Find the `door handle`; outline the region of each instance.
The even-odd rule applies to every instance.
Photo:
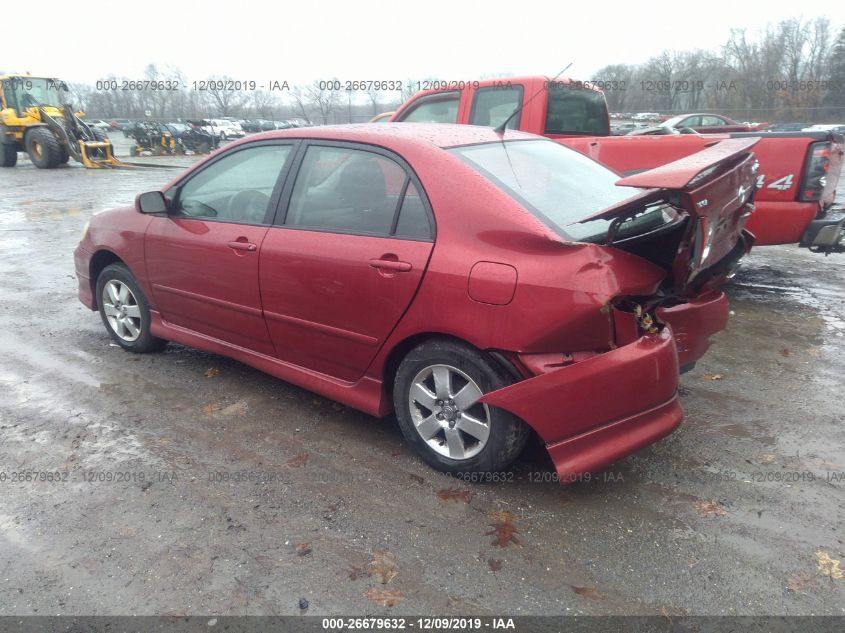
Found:
[[[412,269],[411,263],[402,261],[395,259],[380,258],[378,259],[369,259],[369,265],[374,268],[396,272],[406,272]]]
[[[249,251],[253,251],[257,250],[256,244],[242,240],[235,241],[230,241],[226,244],[231,248],[235,250]]]

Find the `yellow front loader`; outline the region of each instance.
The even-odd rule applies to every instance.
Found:
[[[123,165],[114,156],[112,144],[103,132],[86,124],[79,113],[75,112],[69,103],[69,93],[65,83],[57,79],[36,77],[25,75],[0,75],[0,166],[12,167],[16,164],[18,152],[26,152],[35,166],[39,168],[53,168],[65,163],[72,157],[89,169]]]

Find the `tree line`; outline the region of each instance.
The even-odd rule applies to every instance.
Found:
[[[786,19],[753,34],[744,29],[732,29],[727,42],[717,50],[666,51],[642,64],[612,64],[601,69],[592,76],[595,82],[604,86],[609,107],[614,112],[643,112],[678,113],[698,111],[713,111],[747,121],[788,121],[845,122],[845,26],[837,34],[827,18],[821,17],[810,20],[799,18]]]

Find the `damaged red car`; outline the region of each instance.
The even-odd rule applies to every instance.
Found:
[[[707,349],[711,335],[726,327],[727,303],[719,288],[751,245],[743,226],[752,209],[756,166],[751,139],[726,140],[680,161],[623,179],[582,154],[536,135],[471,126],[386,124],[273,131],[229,144],[160,190],[138,195],[135,206],[95,214],[75,254],[80,299],[99,314],[113,341],[130,352],[153,352],[171,341],[225,355],[378,417],[395,413],[406,439],[432,467],[449,472],[486,472],[503,470],[517,457],[532,431],[543,439],[561,479],[600,468],[670,433],[683,418],[677,394],[679,370],[692,365]]]

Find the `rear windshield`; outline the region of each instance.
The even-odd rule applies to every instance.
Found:
[[[552,82],[549,86],[545,134],[578,134],[604,136],[609,134],[609,123],[604,95],[599,91]]]
[[[601,219],[582,224],[576,222],[638,194],[640,189],[614,186],[619,176],[584,155],[550,140],[528,140],[499,142],[456,147],[448,150],[475,169],[562,236],[568,239],[583,240],[606,234],[609,221]]]

